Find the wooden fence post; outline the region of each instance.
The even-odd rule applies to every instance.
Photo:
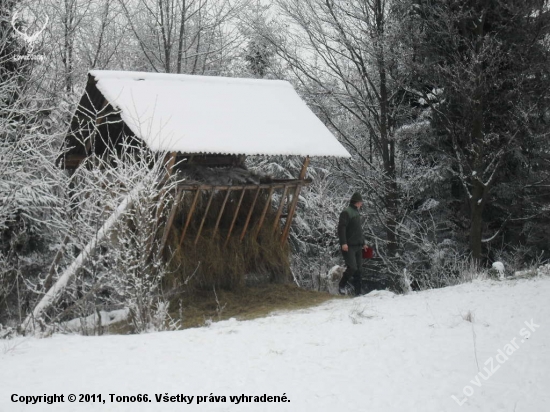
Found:
[[[287,194],[288,190],[288,186],[285,185],[280,204],[275,218],[272,231],[275,233],[277,229],[282,212],[282,211],[284,207]]]
[[[305,178],[310,161],[309,156],[305,158],[301,172],[299,177],[300,183],[297,184],[293,197],[289,210],[284,230],[281,239],[281,245],[285,244],[288,238],[291,226],[296,209],[302,185],[301,183]]]

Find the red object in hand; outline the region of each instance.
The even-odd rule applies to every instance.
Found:
[[[362,255],[363,259],[369,259],[373,258],[373,256],[374,252],[372,248],[368,247],[365,249],[363,249]]]

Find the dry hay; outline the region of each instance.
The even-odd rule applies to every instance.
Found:
[[[181,313],[177,310],[179,302],[174,302],[172,316],[176,318],[181,317],[183,328],[203,326],[211,321],[218,321],[233,318],[240,320],[253,319],[266,316],[275,311],[283,311],[303,309],[312,307],[333,299],[343,299],[343,297],[303,289],[291,283],[289,284],[272,284],[243,288],[236,291],[218,290],[196,290],[192,293],[182,296],[181,303]]]
[[[256,194],[256,190],[246,190],[229,242],[225,245],[228,234],[242,191],[232,190],[225,207],[217,233],[213,236],[214,228],[227,192],[223,190],[215,193],[200,236],[195,246],[195,240],[211,194],[211,191],[203,191],[199,196],[195,210],[181,248],[179,243],[191,205],[196,192],[186,192],[178,211],[170,232],[165,253],[169,263],[169,274],[166,279],[168,289],[181,290],[184,285],[186,289],[205,290],[219,289],[238,290],[247,284],[247,280],[255,276],[272,283],[282,283],[290,280],[289,255],[288,246],[281,246],[281,236],[279,224],[274,232],[273,229],[276,212],[270,207],[256,240],[255,235],[268,195],[267,190],[261,191],[253,211],[245,237],[241,242],[240,238],[248,215]]]
[[[187,184],[229,185],[256,185],[266,183],[270,183],[272,180],[271,176],[261,174],[244,168],[236,167],[210,167],[194,165],[183,168],[177,170],[178,176],[184,179]]]

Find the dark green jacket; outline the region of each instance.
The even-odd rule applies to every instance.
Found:
[[[359,210],[351,204],[340,214],[338,226],[338,234],[340,245],[346,244],[349,246],[364,246],[364,240],[361,217]]]

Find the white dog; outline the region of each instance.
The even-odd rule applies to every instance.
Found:
[[[338,294],[338,285],[342,277],[346,267],[336,265],[329,270],[328,273],[324,274],[321,278],[321,282],[320,289],[328,292],[331,294]]]

